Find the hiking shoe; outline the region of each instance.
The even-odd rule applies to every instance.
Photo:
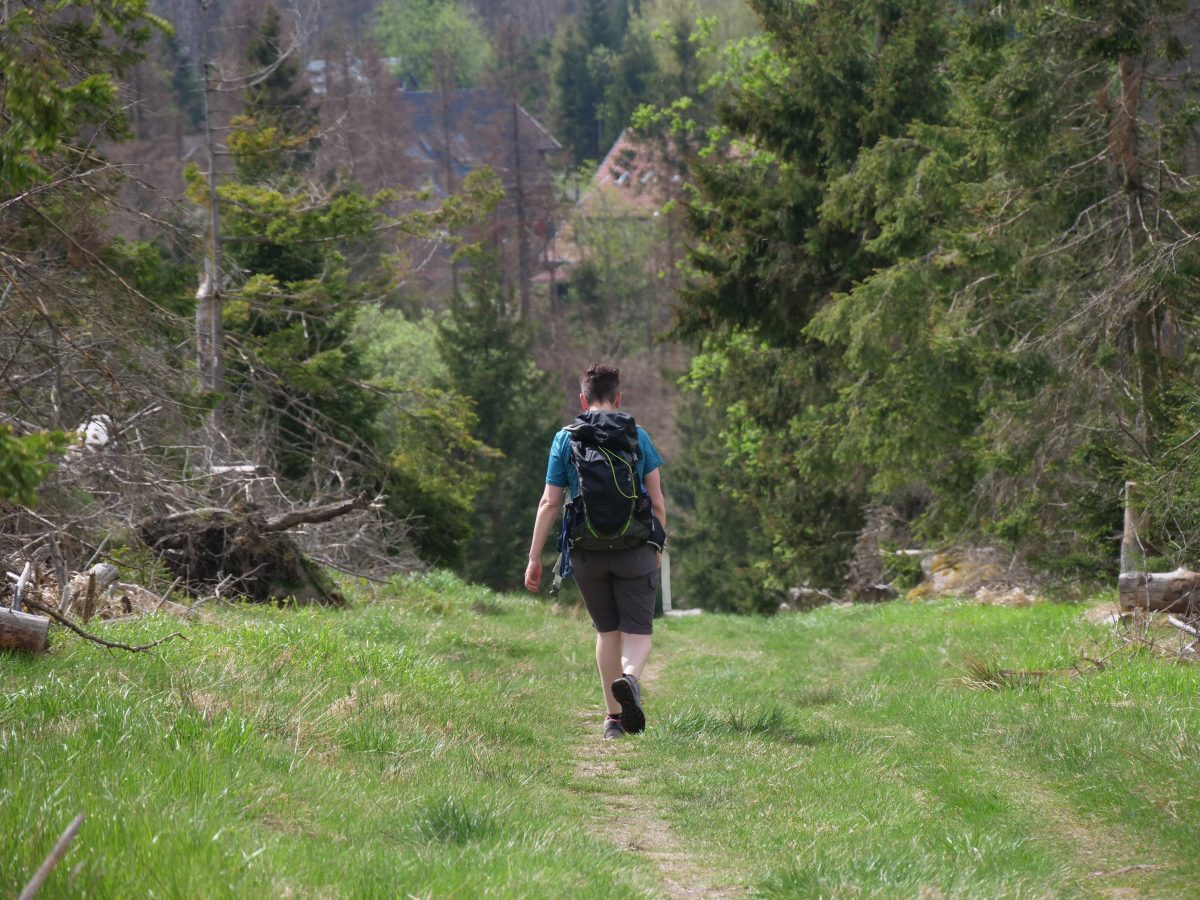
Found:
[[[621,718],[606,717],[604,724],[604,729],[603,736],[605,740],[617,739],[625,735],[626,732]]]
[[[640,699],[640,690],[637,677],[631,674],[626,674],[612,682],[611,688],[612,694],[622,708],[622,723],[625,731],[631,733],[641,733],[645,727],[645,718]]]

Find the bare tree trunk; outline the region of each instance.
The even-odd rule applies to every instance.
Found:
[[[531,294],[530,247],[528,230],[523,149],[520,128],[520,107],[515,96],[510,99],[515,176],[514,185],[514,196],[518,237],[518,271],[521,320],[527,321],[531,313]],[[517,74],[513,70],[511,89],[514,95],[516,91],[515,78]]]
[[[1148,241],[1147,208],[1152,200],[1145,187],[1140,141],[1139,117],[1145,83],[1145,60],[1124,55],[1118,62],[1120,97],[1111,126],[1111,143],[1117,161],[1126,210],[1126,224],[1128,231],[1128,265],[1131,270]],[[1139,295],[1131,311],[1134,361],[1138,386],[1142,445],[1149,451],[1153,446],[1157,429],[1161,374],[1156,322],[1156,299],[1153,293],[1145,292]]]
[[[219,210],[216,186],[216,157],[214,132],[211,116],[210,94],[212,83],[207,62],[205,70],[204,112],[208,167],[208,188],[210,208],[208,252],[204,259],[200,286],[196,296],[196,338],[200,389],[211,396],[213,404],[205,422],[204,443],[214,457],[221,442],[222,423],[220,393],[223,389],[223,325],[221,285],[222,261]]]
[[[213,90],[213,81],[210,71],[211,64],[205,63],[205,101],[204,106],[208,169],[209,219],[209,244],[202,285],[197,297],[197,328],[199,363],[202,388],[211,391],[220,390],[223,382],[221,359],[222,329],[220,280],[222,272],[222,253],[217,183],[215,139],[210,96]]]
[[[215,395],[223,390],[223,330],[221,285],[222,273],[222,248],[217,187],[217,161],[215,131],[213,120],[212,97],[216,90],[213,62],[204,62],[204,118],[208,171],[207,178],[209,201],[209,246],[196,305],[196,334],[198,365],[201,389]],[[210,448],[215,447],[221,430],[220,411],[218,404],[213,406],[207,424],[208,441]],[[203,52],[209,52],[208,11],[206,6],[203,21]]]
[[[511,167],[511,175],[506,184],[506,192],[510,189],[514,207],[517,244],[517,258],[516,275],[520,300],[520,317],[526,321],[532,313],[533,246],[531,240],[531,192],[528,149],[522,127],[523,110],[519,104],[523,82],[520,68],[522,53],[522,38],[517,20],[510,15],[495,35],[494,52],[498,63],[497,76],[493,83],[507,104],[509,121],[506,127],[497,123],[500,138],[505,131],[512,150],[505,164]],[[506,270],[505,281],[511,279],[511,272]]]
[[[1138,572],[1145,569],[1145,554],[1142,548],[1140,533],[1144,528],[1145,519],[1137,495],[1137,482],[1127,481],[1125,485],[1125,501],[1123,533],[1120,554],[1119,571],[1121,575]]]
[[[453,147],[453,135],[451,129],[450,103],[451,99],[449,95],[454,85],[455,77],[452,66],[445,53],[436,49],[434,59],[434,77],[438,108],[444,183],[444,190],[447,196],[453,195],[457,188],[455,183],[452,151]],[[457,261],[452,257],[450,263],[451,284],[453,293],[457,295],[459,290]]]

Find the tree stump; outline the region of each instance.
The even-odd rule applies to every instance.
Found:
[[[200,509],[144,521],[139,529],[139,535],[192,595],[223,588],[257,602],[277,601],[342,606],[346,601],[321,570],[284,531],[306,523],[323,522],[366,506],[365,497],[325,505],[297,510],[271,518],[254,511],[235,511],[223,508]]]

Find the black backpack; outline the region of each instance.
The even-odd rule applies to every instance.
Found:
[[[620,412],[589,411],[582,414],[569,426],[571,464],[578,474],[580,494],[567,505],[564,525],[571,547],[586,550],[612,550],[636,547],[649,542],[661,547],[666,535],[652,512],[650,500],[636,475],[639,456],[637,425],[631,416]]]

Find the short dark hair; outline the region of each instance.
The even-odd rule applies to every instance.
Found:
[[[590,405],[595,403],[614,402],[620,390],[619,369],[603,363],[594,363],[588,367],[580,381],[580,389],[586,402]]]

